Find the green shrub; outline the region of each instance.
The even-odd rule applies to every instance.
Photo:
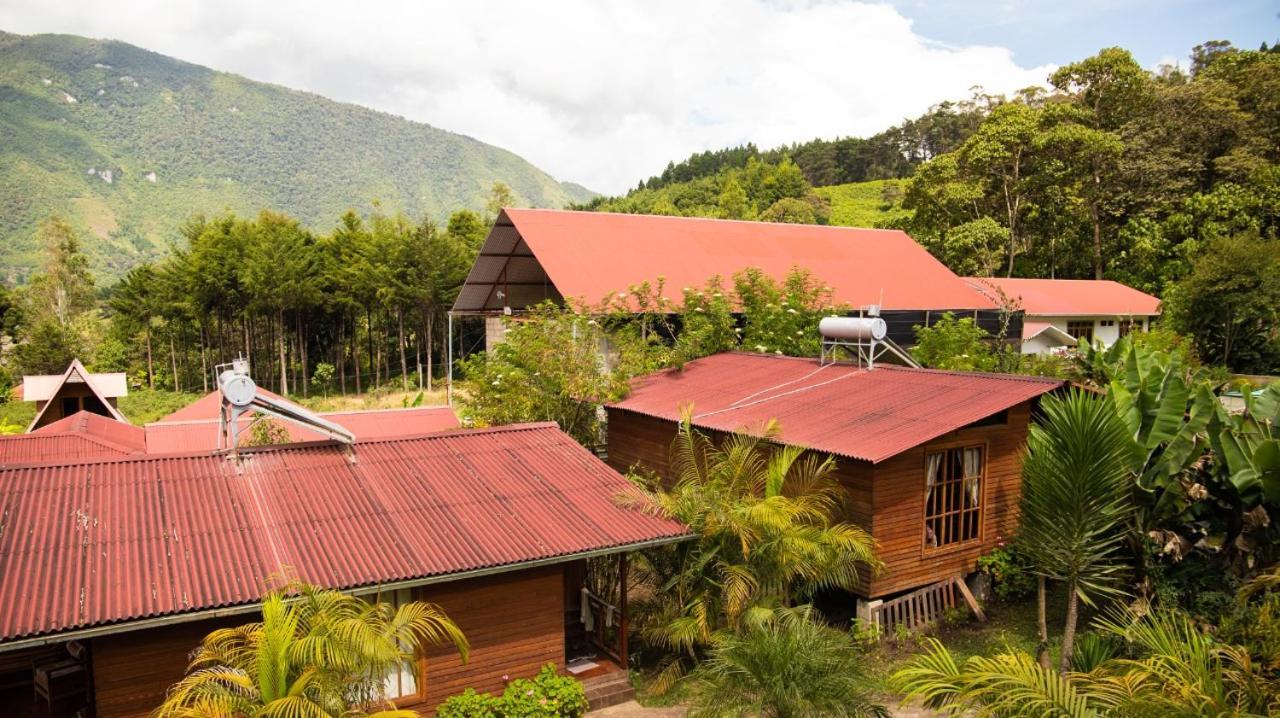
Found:
[[[486,693],[478,693],[472,688],[468,688],[463,694],[451,697],[438,707],[437,718],[499,718],[502,699]]]
[[[1031,570],[1030,563],[1026,556],[1012,544],[995,550],[979,558],[977,563],[978,569],[990,578],[994,597],[1001,602],[1010,602],[1032,595],[1036,588],[1036,577]]]
[[[449,698],[438,709],[437,718],[579,718],[585,714],[588,706],[583,687],[575,678],[559,675],[555,664],[547,663],[535,678],[511,680],[501,697],[479,692],[469,688],[463,694]]]
[[[558,674],[555,664],[548,662],[534,679],[517,679],[508,685],[501,699],[500,714],[508,718],[577,718],[584,715],[588,706],[583,687],[576,679]]]

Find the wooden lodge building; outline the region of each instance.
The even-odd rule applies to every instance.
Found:
[[[239,450],[234,458],[202,446],[187,451],[141,453],[142,445],[99,440],[117,427],[98,427],[95,415],[81,432],[64,426],[57,441],[72,433],[105,451],[96,455],[7,459],[0,467],[0,715],[146,717],[185,671],[190,653],[212,628],[258,620],[259,596],[281,575],[394,602],[421,599],[439,604],[462,629],[472,649],[465,665],[451,646],[427,650],[412,671],[387,677],[388,695],[400,706],[430,714],[441,700],[466,688],[501,692],[506,679],[533,675],[549,661],[562,668],[578,656],[589,656],[596,672],[627,665],[626,552],[685,539],[684,526],[619,506],[617,496],[635,489],[624,478],[550,423],[358,440],[349,445],[323,440]],[[47,447],[49,439],[37,433],[19,438]]]
[[[463,353],[470,353],[473,344],[491,345],[502,334],[501,316],[515,314],[541,302],[571,299],[591,305],[641,283],[664,279],[663,295],[676,306],[683,300],[682,288],[702,288],[710,277],[717,276],[730,288],[735,274],[752,267],[779,281],[795,268],[803,266],[831,288],[835,303],[855,309],[877,304],[888,329],[888,339],[904,346],[915,344],[914,326],[931,325],[946,312],[975,318],[978,324],[994,334],[1000,331],[1001,307],[992,297],[960,278],[902,230],[892,230],[559,210],[507,208],[501,211],[453,305],[450,317],[485,317],[484,335],[464,332]],[[1021,314],[1011,316],[1009,330],[1014,337],[1021,334]]]
[[[641,467],[673,480],[670,453],[684,409],[690,408],[692,426],[713,436],[757,432],[772,418],[780,423],[774,442],[806,448],[835,457],[839,481],[846,487],[845,519],[871,532],[885,568],[856,590],[863,599],[884,599],[974,572],[977,558],[995,548],[1016,529],[1021,480],[1021,457],[1037,398],[1062,386],[1061,381],[1027,376],[936,371],[877,364],[872,370],[849,364],[733,351],[692,361],[679,368],[637,378],[627,399],[608,405],[608,462],[621,472]]]

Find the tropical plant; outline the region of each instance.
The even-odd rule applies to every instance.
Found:
[[[1099,625],[1114,640],[1124,640],[1133,658],[1103,658],[1087,672],[1060,673],[1041,667],[1031,655],[1021,652],[972,657],[961,663],[936,639],[931,639],[928,650],[894,675],[892,681],[908,700],[918,700],[949,715],[963,715],[981,718],[1095,718],[1102,716],[1192,718],[1202,716],[1227,716],[1246,718],[1274,715],[1280,704],[1275,677],[1262,671],[1242,648],[1216,642],[1183,613],[1167,609],[1145,617]]]
[[[1128,468],[1130,443],[1124,425],[1106,400],[1077,389],[1061,397],[1047,396],[1042,403],[1043,419],[1031,427],[1023,470],[1021,521],[1017,541],[1039,576],[1040,650],[1044,661],[1048,637],[1045,616],[1046,578],[1065,582],[1068,593],[1060,667],[1062,674],[1070,668],[1080,601],[1092,606],[1094,597],[1117,594],[1124,564],[1123,551],[1132,511],[1131,483]]]
[[[449,698],[438,708],[438,718],[580,718],[586,711],[588,704],[582,684],[572,677],[560,675],[554,663],[548,663],[531,679],[522,678],[511,681],[501,695],[481,693],[469,688],[462,694]]]
[[[226,716],[315,716],[323,718],[410,718],[417,713],[397,709],[383,697],[383,677],[391,672],[413,668],[416,654],[425,646],[452,643],[467,658],[468,644],[460,630],[437,606],[417,601],[397,606],[294,582],[263,597],[262,621],[212,631],[194,653],[186,676],[172,687],[155,714],[157,718],[222,718]]]
[[[716,640],[707,659],[690,676],[694,698],[691,718],[733,718],[749,715],[765,718],[888,718],[889,712],[869,695],[862,662],[847,633],[823,625],[808,605],[790,609],[781,609],[740,633],[723,635]]]
[[[652,486],[646,501],[651,510],[686,523],[697,536],[696,540],[647,552],[636,574],[652,590],[649,598],[637,607],[639,637],[670,654],[656,685],[660,690],[670,686],[687,668],[686,660],[701,657],[719,634],[748,626],[820,588],[856,588],[861,576],[879,568],[872,537],[860,527],[836,521],[840,492],[833,461],[794,447],[773,445],[768,438],[776,433],[777,425],[771,422],[756,436],[732,435],[718,443],[692,429],[687,415],[672,448],[673,483],[667,488],[641,476],[636,479]]]

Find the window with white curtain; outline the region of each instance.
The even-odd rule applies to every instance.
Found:
[[[416,661],[408,666],[403,666],[398,670],[392,670],[384,679],[384,696],[388,699],[393,699],[418,695],[418,669],[419,665]],[[381,602],[391,604],[397,608],[412,601],[411,589],[399,589],[380,594],[378,598]]]
[[[984,448],[980,446],[951,448],[926,454],[926,466],[924,528],[925,547],[938,548],[974,540],[980,538],[984,470],[985,464]]]

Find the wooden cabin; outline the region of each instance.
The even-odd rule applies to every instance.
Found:
[[[90,373],[79,360],[75,359],[62,374],[46,375],[29,375],[24,377],[21,389],[23,400],[37,402],[37,414],[26,431],[30,432],[84,411],[122,422],[126,421],[117,406],[118,398],[127,395],[127,382],[124,373]]]
[[[427,600],[439,604],[464,632],[472,648],[465,665],[451,646],[428,649],[412,670],[386,677],[387,694],[398,706],[431,714],[442,700],[467,688],[500,692],[509,679],[532,676],[547,662],[580,676],[624,677],[627,655],[626,553],[688,538],[685,526],[619,506],[617,496],[635,488],[551,423],[360,441],[348,446],[325,440],[241,450],[235,458],[209,451],[55,461],[0,467],[0,497],[9,529],[0,533],[0,702],[5,716],[147,717],[184,672],[191,652],[211,629],[258,620],[258,599],[274,578],[283,575],[385,601]]]
[[[846,489],[844,517],[872,533],[885,569],[866,579],[856,593],[867,599],[882,599],[974,572],[977,558],[1001,544],[1017,528],[1021,456],[1037,397],[1061,387],[1060,381],[1036,377],[936,371],[882,365],[870,369],[809,359],[733,352],[698,359],[677,370],[668,370],[638,378],[627,399],[608,405],[608,462],[621,472],[640,467],[671,481],[670,449],[687,406],[694,427],[713,436],[757,432],[772,418],[781,424],[774,441],[828,454],[836,460],[838,479]]]

